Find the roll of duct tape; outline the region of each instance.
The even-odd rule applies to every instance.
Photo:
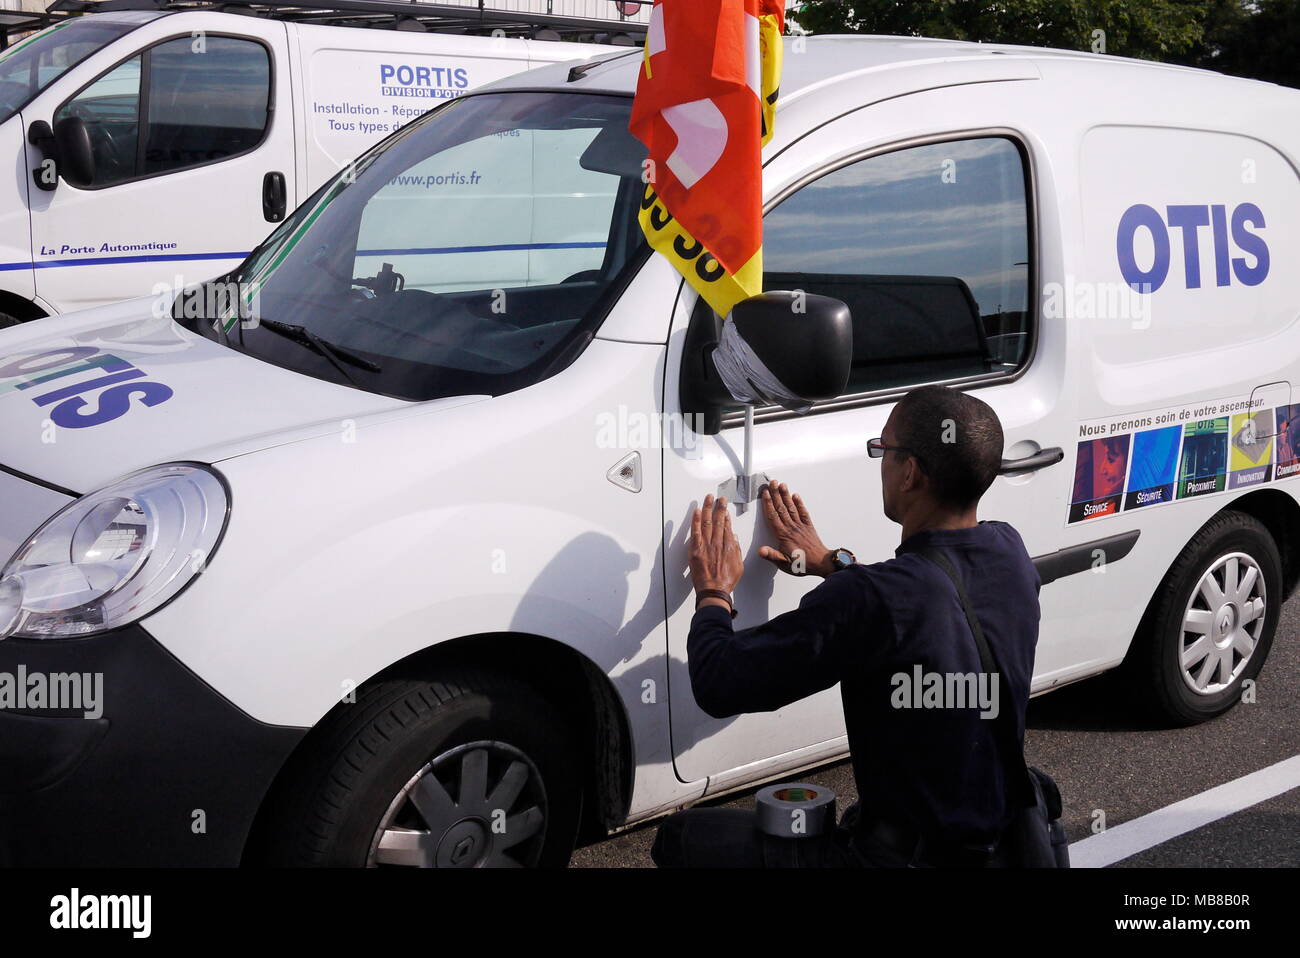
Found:
[[[804,838],[827,834],[834,829],[836,822],[835,793],[825,786],[797,783],[786,783],[760,789],[756,797],[759,827],[765,833],[780,838]]]

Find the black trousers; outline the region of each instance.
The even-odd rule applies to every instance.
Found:
[[[906,863],[884,850],[863,850],[850,841],[851,831],[842,824],[826,835],[796,839],[774,837],[759,830],[756,810],[717,808],[692,808],[669,816],[659,827],[651,852],[655,865],[662,868],[848,868],[905,867]]]

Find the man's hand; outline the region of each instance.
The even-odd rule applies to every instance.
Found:
[[[800,497],[791,493],[785,484],[770,482],[761,491],[764,513],[779,544],[780,549],[764,546],[759,549],[760,556],[774,563],[783,571],[796,576],[808,575],[829,576],[836,570],[830,561],[830,551],[823,543],[813,525],[809,514]]]
[[[725,497],[715,500],[711,494],[705,497],[702,507],[695,510],[692,519],[691,535],[688,552],[692,582],[696,591],[716,589],[732,594],[743,573],[743,562],[738,540],[733,533]],[[706,598],[703,603],[726,606],[720,599]]]

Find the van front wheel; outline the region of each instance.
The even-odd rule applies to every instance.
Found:
[[[336,709],[299,759],[295,779],[267,827],[268,863],[277,865],[355,867],[561,867],[567,864],[575,841],[581,810],[582,783],[572,735],[555,707],[528,685],[505,675],[458,670],[431,681],[385,679],[357,691],[357,702]]]
[[[1253,516],[1230,510],[1215,516],[1196,534],[1175,562],[1151,603],[1135,646],[1132,667],[1142,697],[1161,717],[1184,726],[1204,721],[1226,712],[1240,699],[1244,683],[1258,677],[1274,637],[1282,599],[1282,565],[1277,546],[1267,528]]]

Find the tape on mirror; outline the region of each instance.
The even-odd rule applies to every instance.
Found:
[[[740,334],[731,318],[724,322],[718,344],[712,355],[714,364],[726,388],[737,401],[750,405],[777,405],[798,413],[807,412],[813,402],[791,392],[767,367]]]

